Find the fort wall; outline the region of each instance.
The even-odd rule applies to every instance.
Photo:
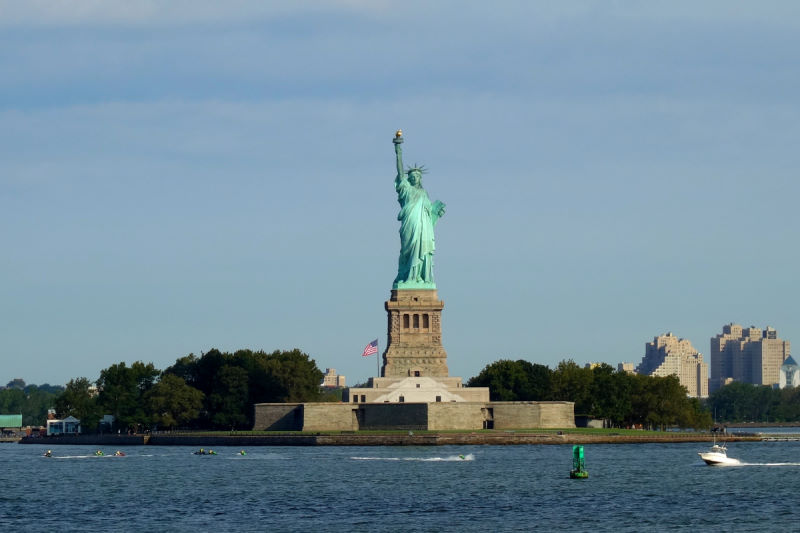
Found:
[[[253,429],[257,430],[280,431],[298,431],[302,429],[303,414],[304,404],[298,403],[263,403],[254,405],[254,424]]]
[[[485,428],[484,422],[487,416],[486,403],[464,402],[450,403],[434,403],[428,404],[428,429],[433,430],[474,430]]]
[[[400,404],[380,403],[378,404],[367,404],[359,406],[359,429],[370,430],[426,430],[428,425],[428,403],[406,403]]]
[[[308,403],[303,405],[302,431],[329,431],[333,430],[344,431],[354,431],[358,429],[359,424],[357,418],[357,409],[353,406],[349,404],[331,403]]]
[[[256,404],[254,430],[285,431],[347,431],[370,430],[451,430],[504,429],[574,428],[574,404],[570,402],[439,402],[421,403],[358,403]]]

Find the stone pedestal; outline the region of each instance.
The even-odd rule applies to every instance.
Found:
[[[435,289],[392,289],[390,300],[384,302],[388,317],[387,347],[383,355],[382,377],[389,378],[424,377],[448,377],[447,355],[442,345],[441,313],[444,306]]]
[[[353,404],[435,404],[489,402],[489,389],[485,387],[464,387],[460,377],[449,377],[446,353],[442,345],[441,312],[445,304],[438,299],[436,288],[394,288],[385,306],[388,316],[388,342],[383,357],[382,377],[370,378],[368,385],[362,388],[347,388],[343,393],[343,402]]]

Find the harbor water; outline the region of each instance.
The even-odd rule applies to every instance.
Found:
[[[104,449],[102,458],[94,455],[96,449],[85,446],[53,446],[53,457],[43,457],[44,445],[0,444],[0,531],[344,531],[351,532],[448,531],[762,531],[797,531],[800,527],[800,441],[731,443],[727,453],[743,463],[734,467],[708,467],[696,455],[708,446],[699,443],[593,445],[584,447],[589,480],[570,480],[572,446],[370,447],[252,447],[242,456],[239,449],[219,448],[216,455],[199,456],[187,447],[136,446],[122,449],[125,457],[112,457],[113,449]]]

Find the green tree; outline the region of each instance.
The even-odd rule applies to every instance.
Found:
[[[15,389],[24,390],[26,386],[26,384],[24,380],[20,378],[15,378],[7,383],[6,387],[10,389]]]
[[[190,385],[200,390],[198,382],[198,368],[199,360],[192,352],[188,355],[177,359],[175,364],[167,368],[164,372],[179,377],[184,380],[186,384]]]
[[[51,388],[57,392],[50,392],[36,385],[27,385],[24,390],[25,396],[25,401],[21,412],[23,416],[23,425],[35,425],[42,426],[46,424],[47,414],[48,410],[53,408],[56,397],[65,389],[63,387]]]
[[[319,385],[322,381],[324,375],[313,360],[306,354],[297,349],[289,351],[275,351],[267,356],[264,365],[266,373],[267,382],[273,385],[272,389],[265,392],[265,398],[258,400],[262,402],[309,402],[318,400],[320,396]]]
[[[625,420],[630,417],[632,410],[632,402],[631,393],[633,386],[631,376],[625,372],[615,372],[611,366],[604,363],[593,368],[591,389],[592,405],[591,413],[594,417],[605,419],[614,427],[618,427],[624,424]]]
[[[575,403],[575,414],[591,414],[593,406],[592,405],[591,390],[593,378],[593,374],[592,369],[582,368],[576,364],[573,360],[569,359],[560,362],[553,374],[553,399],[563,401],[571,401]]]
[[[36,386],[41,391],[50,394],[57,395],[61,394],[65,390],[64,386],[55,385],[51,385],[47,383]]]
[[[506,360],[499,360],[486,366],[478,375],[469,379],[467,383],[469,387],[489,387],[491,401],[545,401],[551,399],[552,391],[552,371],[544,365],[534,364],[521,359],[516,361]]]
[[[625,420],[625,424],[632,427],[636,426],[640,424],[644,427],[650,428],[648,420],[649,414],[654,407],[656,400],[649,386],[651,378],[648,376],[640,374],[632,374],[629,382],[631,389],[631,409],[629,414]]]
[[[245,369],[231,365],[223,365],[216,377],[214,391],[211,395],[209,403],[212,423],[218,427],[229,428],[241,428],[248,424],[250,407],[248,403],[248,375]]]
[[[0,390],[0,413],[7,414],[22,414],[22,426],[34,425],[39,426],[45,425],[48,409],[53,408],[56,397],[63,392],[64,388],[45,385],[43,389],[36,385],[27,385],[23,388],[14,387]],[[14,380],[21,383],[21,380]]]
[[[678,425],[683,428],[693,428],[699,430],[707,430],[712,426],[713,422],[711,413],[703,405],[699,399],[695,398],[689,398],[687,408],[683,410],[681,414],[678,418]]]
[[[343,394],[343,389],[338,387],[336,388],[325,388],[321,391],[321,395],[318,401],[323,402],[333,403],[337,403],[342,402]]]
[[[682,386],[677,376],[671,375],[663,377],[652,377],[649,385],[652,390],[651,394],[655,401],[650,405],[651,409],[646,420],[654,426],[659,427],[663,430],[668,426],[677,424],[679,419],[685,411],[689,409],[688,394],[686,387]]]
[[[800,421],[800,388],[789,387],[779,391],[778,398],[778,402],[774,409],[773,416],[773,420],[779,422],[793,422]]]
[[[247,371],[248,379],[248,402],[252,407],[252,404],[273,401],[270,399],[275,397],[276,391],[281,389],[281,385],[278,381],[277,376],[268,371],[267,361],[271,356],[263,351],[254,352],[251,350],[239,350],[233,354],[231,363]]]
[[[216,349],[213,349],[202,355],[197,361],[194,367],[194,380],[186,382],[205,393],[207,399],[212,394],[215,385],[216,375],[225,364],[227,364],[231,357],[230,353],[223,353]]]
[[[160,372],[150,363],[146,364],[138,360],[129,367],[123,362],[114,365],[101,371],[97,384],[99,392],[98,401],[104,413],[112,414],[115,418],[115,423],[119,428],[139,430],[142,426],[147,427],[152,420],[144,396],[153,385]]]
[[[790,412],[791,407],[783,404],[784,398],[791,398],[791,395],[784,396],[781,391],[768,386],[761,386],[738,382],[731,382],[711,394],[708,402],[711,410],[715,412],[717,420],[729,422],[757,421],[766,422],[778,420]]]
[[[60,418],[64,418],[68,416],[72,416],[80,420],[83,431],[92,430],[96,428],[101,417],[94,393],[92,383],[85,377],[71,379],[66,386],[64,392],[55,399],[55,404],[56,416]]]
[[[649,429],[667,429],[665,427],[688,422],[693,410],[692,403],[687,395],[687,389],[681,385],[678,378],[674,375],[663,377],[640,375],[632,375],[631,388],[632,407],[631,414],[625,422],[630,425],[641,424]]]
[[[22,413],[26,402],[26,397],[24,391],[18,388],[7,388],[0,391],[0,413],[5,414],[15,414]]]
[[[296,349],[291,351],[275,351],[268,354],[262,351],[240,350],[232,354],[214,349],[197,358],[191,354],[181,358],[164,372],[183,377],[188,383],[205,394],[204,409],[205,414],[199,423],[205,426],[236,427],[252,425],[252,405],[256,403],[275,402],[297,402],[318,401],[321,397],[320,386],[323,375],[312,358]]]
[[[144,397],[152,414],[151,420],[159,426],[171,428],[188,424],[197,418],[202,407],[204,396],[202,392],[186,384],[184,379],[173,374],[164,373],[158,382],[145,393]]]

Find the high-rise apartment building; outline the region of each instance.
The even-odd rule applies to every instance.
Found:
[[[775,329],[768,326],[763,330],[752,326],[745,328],[737,324],[731,323],[723,327],[723,332],[710,339],[710,353],[711,375],[709,382],[709,388],[712,393],[731,380],[760,385],[774,385],[780,383],[780,367],[790,355],[790,342],[779,339]]]
[[[702,354],[692,347],[690,340],[680,339],[671,333],[653,338],[653,342],[646,343],[645,355],[636,369],[637,373],[655,376],[661,376],[676,375],[691,397],[708,397],[708,366],[703,360]]]
[[[635,372],[635,364],[632,362],[622,362],[618,364],[617,371],[620,372],[625,372],[631,374]]]
[[[341,388],[345,387],[345,376],[337,374],[336,369],[332,368],[326,368],[326,372],[323,377],[323,381],[322,386],[328,388]]]

